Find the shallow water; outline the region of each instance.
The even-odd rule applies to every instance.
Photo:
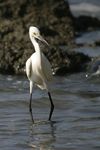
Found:
[[[40,150],[51,149],[86,149],[90,148],[92,150],[96,149],[100,149],[100,79],[99,81],[100,76],[96,76],[87,78],[85,77],[86,73],[79,73],[77,74],[67,75],[63,77],[53,77],[53,81],[51,85],[51,94],[55,105],[55,109],[52,117],[52,121],[50,123],[48,120],[50,105],[49,101],[48,96],[45,90],[43,91],[36,87],[33,92],[33,103],[32,101],[33,114],[35,122],[36,123],[32,124],[30,116],[28,109],[29,103],[29,83],[26,77],[10,76],[6,76],[0,75],[0,135],[0,149],[4,150],[31,149],[29,150],[37,149],[35,150],[42,149]]]
[[[45,150],[55,150],[55,149],[59,150],[63,149],[72,150],[89,150],[87,149],[94,150],[100,150],[100,73],[97,75],[86,77],[87,72],[81,72],[83,73],[71,74],[61,77],[54,76],[51,86],[51,93],[55,108],[52,118],[52,120],[50,123],[48,120],[50,108],[50,104],[46,90],[41,90],[36,86],[33,92],[33,100],[32,102],[33,114],[35,122],[36,123],[32,124],[29,111],[28,112],[29,102],[29,82],[26,77],[5,75],[0,75],[0,150]],[[99,39],[100,35],[98,31],[95,32],[91,32],[84,34],[79,38],[75,39],[77,43],[82,43],[87,41],[91,44],[95,40]],[[81,47],[78,49],[73,49],[76,50],[81,51],[87,54],[92,57],[97,57],[96,56],[100,55],[99,47]],[[89,0],[88,1],[82,0],[83,1],[77,0],[69,0],[73,9],[74,14],[79,15],[79,12],[83,14],[83,10],[79,10],[75,13],[75,7],[79,8],[77,4],[80,2],[92,2]],[[97,5],[98,0],[96,0],[91,3],[93,5]],[[92,14],[100,17],[99,11]],[[76,2],[75,6],[74,8],[72,4]],[[88,11],[85,13],[90,14],[90,12]],[[80,5],[80,6],[84,6],[84,3]],[[96,36],[98,32],[98,37]],[[99,5],[96,7],[99,8]]]
[[[100,1],[98,0],[91,0],[93,1],[89,0],[68,0],[72,14],[77,17],[77,16],[84,15],[88,16],[97,17],[99,20],[100,18]]]
[[[82,33],[82,35],[80,37],[76,38],[75,39],[75,43],[79,43],[77,44],[82,43],[86,43],[91,44],[98,40],[100,40],[100,30],[95,30],[97,31],[90,31]]]

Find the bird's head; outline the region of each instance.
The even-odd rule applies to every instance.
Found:
[[[48,42],[44,40],[40,34],[40,32],[38,28],[32,26],[29,28],[29,32],[30,38],[34,38],[39,40],[47,44],[48,45],[50,44],[46,43]]]

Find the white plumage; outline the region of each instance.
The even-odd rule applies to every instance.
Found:
[[[27,76],[30,81],[32,81],[43,90],[44,88],[45,90],[45,86],[43,82],[45,80],[47,83],[48,85],[49,83],[48,88],[47,90],[49,91],[49,86],[51,82],[52,78],[52,72],[51,67],[49,62],[43,53],[41,54],[42,56],[41,55],[42,59],[42,64],[40,64],[37,58],[38,58],[38,54],[36,52],[33,54],[32,55],[27,61],[26,64],[26,70]]]
[[[34,45],[35,51],[27,61],[26,64],[26,73],[28,78],[30,82],[30,104],[29,106],[31,114],[32,122],[33,120],[31,105],[32,97],[32,92],[35,84],[40,88],[43,90],[44,89],[46,89],[48,93],[50,99],[51,105],[51,109],[49,117],[49,121],[51,118],[51,117],[54,107],[51,97],[49,90],[49,88],[52,78],[52,71],[51,66],[49,62],[45,56],[41,51],[39,44],[38,44],[36,39],[38,39],[44,42],[48,45],[48,44],[40,35],[40,31],[35,27],[30,27],[29,30],[29,35],[33,45]]]

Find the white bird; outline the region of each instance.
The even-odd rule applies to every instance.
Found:
[[[40,40],[48,45],[48,43],[41,37],[40,32],[38,29],[38,28],[32,26],[32,27],[29,28],[29,36],[32,43],[34,45],[35,51],[27,61],[26,64],[26,73],[28,78],[30,82],[30,99],[29,110],[31,114],[31,118],[33,122],[34,122],[33,118],[31,105],[32,97],[32,92],[35,85],[35,84],[40,88],[43,90],[43,89],[47,89],[46,90],[48,93],[51,105],[51,108],[49,116],[49,120],[51,120],[51,117],[54,109],[54,105],[50,94],[49,88],[52,78],[52,73],[51,66],[49,62],[45,56],[42,52],[39,45],[37,41],[37,39]]]

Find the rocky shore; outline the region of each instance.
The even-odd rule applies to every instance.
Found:
[[[76,46],[77,45],[73,42],[73,38],[77,35],[75,35],[75,31],[91,30],[100,29],[100,22],[98,19],[90,17],[82,16],[78,18],[73,17],[69,8],[69,6],[67,2],[63,0],[49,0],[51,1],[43,0],[20,0],[15,1],[9,0],[4,0],[6,1],[1,0],[0,3],[0,61],[0,73],[5,74],[3,73],[12,74],[25,74],[25,63],[26,61],[31,55],[34,51],[34,49],[31,43],[29,38],[28,31],[30,26],[35,26],[39,28],[41,32],[41,35],[47,40],[50,45],[49,47],[48,47],[43,44],[41,48],[43,52],[49,60],[53,69],[54,74],[57,75],[62,75],[67,73],[78,72],[83,70],[86,69],[86,62],[91,60],[92,59],[82,53],[71,51],[67,51],[69,50],[64,51],[59,48],[60,45]],[[100,44],[100,40],[94,43],[96,44]]]

